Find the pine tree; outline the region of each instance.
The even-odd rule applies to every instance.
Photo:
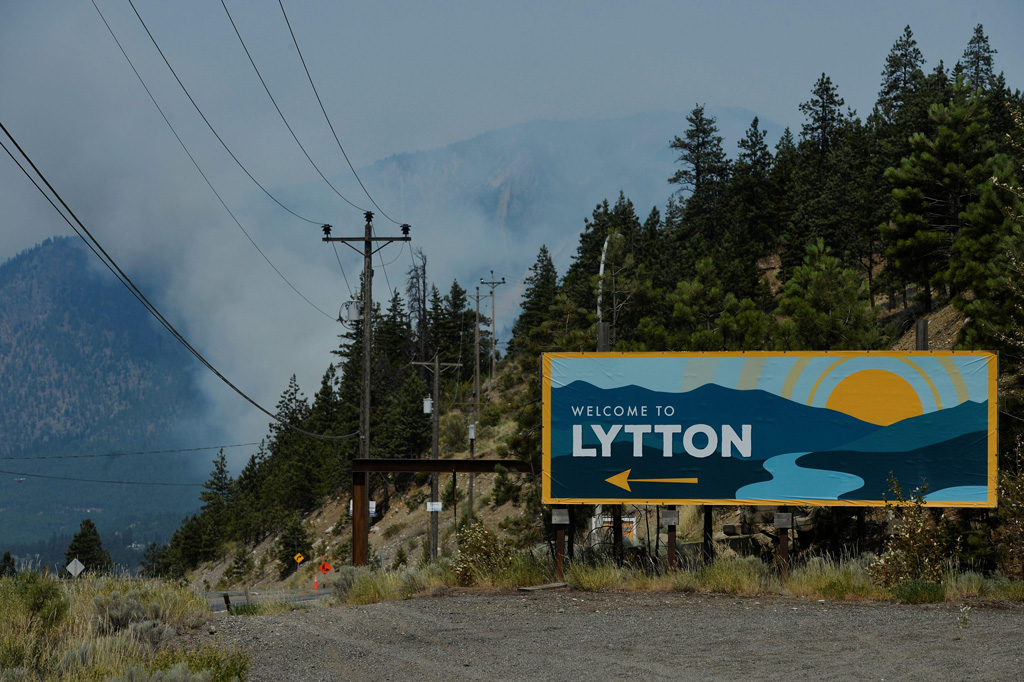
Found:
[[[525,349],[531,345],[528,340],[540,327],[547,318],[558,289],[558,275],[546,245],[541,245],[535,264],[530,267],[530,274],[524,279],[524,290],[522,298],[521,311],[512,328],[512,339],[509,346],[509,355],[525,352]]]
[[[761,275],[758,260],[774,251],[779,233],[773,215],[771,180],[773,158],[765,140],[766,132],[759,129],[759,120],[755,116],[743,139],[738,143],[739,151],[733,167],[729,192],[731,213],[720,255],[717,259],[725,280],[730,282],[734,292],[741,296],[753,296]]]
[[[9,551],[5,551],[2,558],[0,558],[0,578],[9,577],[14,577],[17,572],[14,559]]]
[[[705,116],[704,105],[698,105],[686,118],[690,124],[683,137],[675,137],[670,146],[679,151],[678,162],[682,167],[669,179],[670,183],[680,185],[679,193],[690,192],[683,203],[670,205],[666,215],[666,231],[670,234],[671,240],[666,251],[668,259],[666,274],[670,277],[671,284],[693,273],[699,255],[722,250],[728,225],[728,193],[731,165],[726,156],[714,117]]]
[[[715,117],[705,116],[705,105],[697,105],[686,118],[690,125],[682,138],[677,136],[670,142],[670,147],[679,153],[677,162],[683,166],[669,179],[669,183],[680,185],[680,191],[688,191],[691,196],[702,193],[712,184],[722,179],[728,172],[728,163],[722,144],[723,139],[718,133]]]
[[[307,560],[312,560],[313,550],[309,531],[298,514],[292,513],[286,518],[280,535],[275,546],[276,557],[279,563],[279,577],[283,579],[295,572],[299,565],[295,558],[299,553]]]
[[[883,120],[889,125],[896,125],[902,111],[915,92],[921,88],[925,77],[922,68],[925,62],[923,55],[918,47],[908,24],[899,38],[894,44],[887,58],[882,74],[882,84],[878,97],[878,107]]]
[[[802,125],[801,139],[810,145],[816,158],[818,182],[824,183],[827,167],[826,161],[831,150],[839,141],[844,121],[842,111],[845,102],[838,94],[838,90],[827,74],[823,73],[812,89],[812,99],[800,104],[799,108],[808,120]]]
[[[85,570],[94,571],[107,571],[112,565],[110,554],[103,547],[99,532],[91,519],[86,519],[81,522],[80,529],[73,537],[65,553],[65,563],[69,564],[76,558],[85,566]]]
[[[808,350],[867,350],[878,346],[880,341],[874,328],[874,319],[867,302],[867,289],[864,281],[854,270],[843,267],[841,261],[830,253],[821,239],[807,248],[804,264],[794,270],[793,276],[785,283],[777,314],[790,318],[780,324],[780,344],[791,349]]]
[[[892,184],[896,205],[891,224],[884,229],[889,255],[895,268],[907,281],[920,284],[926,308],[930,310],[932,286],[949,284],[948,274],[956,242],[964,225],[964,211],[979,198],[982,184],[990,181],[994,159],[994,146],[987,133],[984,108],[977,94],[969,94],[962,77],[954,87],[954,101],[949,105],[934,105],[929,114],[938,131],[933,139],[919,133],[910,138],[913,152],[898,168],[891,168],[886,174]]]
[[[992,86],[994,78],[993,60],[992,56],[998,52],[990,46],[987,36],[984,32],[982,24],[978,24],[974,29],[972,37],[961,59],[956,65],[953,73],[955,77],[963,75],[966,83],[974,90],[980,89],[986,91]]]
[[[748,299],[739,300],[719,277],[718,270],[710,258],[704,258],[697,265],[697,271],[694,279],[680,282],[668,298],[673,310],[669,323],[668,346],[674,350],[697,351],[722,351],[761,350],[771,347],[772,321]]]

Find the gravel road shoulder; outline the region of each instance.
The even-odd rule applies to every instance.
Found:
[[[1024,609],[1019,605],[973,604],[966,627],[959,628],[959,604],[907,605],[867,602],[827,603],[786,598],[737,598],[719,595],[668,593],[587,593],[561,590],[529,593],[464,592],[362,606],[322,608],[258,617],[219,616],[183,639],[186,644],[211,641],[248,650],[252,656],[251,681],[417,680],[582,680],[603,679],[772,680],[1020,680],[1024,674]]]

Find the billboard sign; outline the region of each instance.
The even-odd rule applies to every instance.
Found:
[[[996,502],[996,355],[988,352],[550,353],[542,357],[544,416],[543,457],[543,502],[550,504],[579,503],[809,505],[881,506],[889,495],[889,477],[894,476],[906,493],[925,485],[925,502],[930,506],[994,507]]]

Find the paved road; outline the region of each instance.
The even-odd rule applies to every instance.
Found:
[[[316,609],[258,617],[218,616],[191,638],[245,648],[253,655],[252,681],[427,680],[780,680],[925,680],[932,682],[967,680],[1021,680],[1024,676],[1024,608],[1019,605],[975,604],[965,628],[958,628],[960,604],[914,606],[882,603],[828,603],[782,598],[739,598],[701,594],[580,593],[563,590],[537,593],[460,593],[369,605]]]
[[[206,600],[213,612],[217,613],[226,612],[226,603],[224,598],[226,594],[232,606],[271,601],[286,601],[294,603],[312,602],[333,596],[335,589],[328,587],[315,590],[276,590],[268,591],[256,590],[250,591],[248,595],[243,591],[237,590],[229,590],[202,592],[201,594]]]

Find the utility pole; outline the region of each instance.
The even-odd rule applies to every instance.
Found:
[[[494,289],[498,286],[506,283],[503,276],[500,281],[495,280],[493,270],[490,270],[491,280],[487,282],[481,278],[481,284],[488,285],[491,290],[490,294],[492,303],[492,333],[490,357],[490,380],[493,384],[496,347],[496,325],[495,320],[496,316],[495,309],[495,302]]]
[[[391,242],[401,241],[410,241],[408,224],[402,224],[401,229],[403,237],[374,237],[372,222],[374,214],[367,210],[364,215],[365,219],[365,228],[363,237],[330,237],[332,226],[328,224],[323,224],[324,242],[342,242],[364,257],[362,321],[363,329],[363,339],[362,358],[363,362],[360,421],[360,458],[370,458],[370,387],[372,324],[372,255]],[[357,510],[353,500],[353,535],[358,533],[367,536],[369,528],[368,510]],[[366,557],[353,556],[353,565],[365,565]],[[362,241],[361,249],[352,244]],[[380,246],[374,248],[374,242],[379,242]]]
[[[432,459],[439,460],[439,427],[440,405],[439,399],[440,383],[440,374],[443,369],[461,367],[461,363],[440,363],[437,352],[432,362],[413,362],[412,364],[425,367],[433,373],[432,412]],[[430,511],[431,540],[431,556],[433,560],[437,560],[438,544],[438,516],[436,511]],[[435,504],[438,502],[438,474],[434,471],[431,475],[431,502]]]
[[[476,294],[469,295],[476,301],[475,332],[475,367],[473,415],[469,429],[470,439],[470,459],[474,459],[474,454],[476,434],[476,427],[480,412],[480,345],[479,341],[480,321],[479,316],[480,300],[484,295],[480,294],[480,288],[476,287]],[[469,478],[468,497],[468,518],[472,523],[474,508],[474,481],[475,475],[471,473]]]

